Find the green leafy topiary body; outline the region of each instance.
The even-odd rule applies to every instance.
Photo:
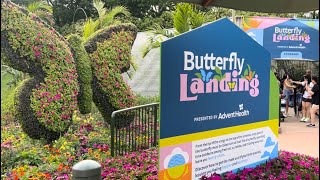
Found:
[[[74,56],[75,60],[76,58],[76,63],[78,75],[78,79],[80,86],[80,90],[78,96],[78,105],[79,109],[82,114],[86,114],[91,112],[92,100],[92,90],[91,88],[92,78],[91,63],[87,54],[82,44],[82,40],[81,40],[80,36],[76,35],[77,34],[73,34],[68,37],[69,46],[70,45],[71,46]]]
[[[76,108],[78,91],[77,72],[73,56],[64,38],[57,33],[34,15],[30,15],[27,11],[10,2],[1,2],[1,50],[8,57],[9,65],[18,70],[29,73],[32,78],[26,81],[18,93],[18,100],[16,109],[19,121],[20,121],[24,130],[30,137],[38,139],[43,138],[50,140],[58,138],[60,134],[66,131],[71,123],[72,116],[73,112]]]
[[[86,42],[85,47],[86,51],[88,52],[92,62],[92,68],[94,76],[92,85],[93,93],[93,99],[99,110],[105,119],[109,124],[112,112],[116,110],[134,106],[135,104],[135,97],[130,88],[122,78],[121,74],[130,68],[131,48],[137,33],[136,27],[131,24],[123,24],[121,25],[108,27],[100,31],[94,36]]]

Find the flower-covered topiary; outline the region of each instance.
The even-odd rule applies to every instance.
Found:
[[[5,54],[6,63],[16,69],[28,73],[32,78],[25,81],[17,93],[16,98],[16,115],[21,124],[24,131],[32,138],[38,139],[44,138],[50,141],[56,139],[66,132],[71,123],[73,111],[77,109],[77,103],[79,98],[79,108],[82,113],[87,113],[91,111],[91,97],[105,119],[109,124],[111,115],[113,111],[135,105],[135,98],[129,87],[122,78],[121,73],[128,70],[130,66],[131,52],[131,48],[137,33],[136,27],[131,24],[125,24],[108,27],[96,32],[85,44],[84,49],[79,36],[72,35],[69,39],[69,43],[51,27],[33,14],[18,6],[8,1],[0,3],[2,7],[1,20],[1,52]],[[127,116],[132,120],[133,116]],[[80,83],[80,94],[78,93],[79,89]]]
[[[73,34],[68,37],[68,41],[74,55],[75,60],[77,69],[78,76],[78,80],[80,85],[80,90],[78,96],[78,105],[79,109],[82,114],[86,114],[91,112],[92,100],[92,90],[91,88],[92,78],[91,63],[89,59],[88,55],[83,47],[81,38],[77,35]]]
[[[32,78],[26,81],[17,94],[16,111],[18,119],[22,125],[23,130],[31,137],[36,139],[43,138],[50,140],[57,139],[61,134],[67,130],[71,123],[72,116],[77,104],[78,86],[76,66],[71,52],[66,41],[52,28],[51,28],[40,19],[22,8],[8,1],[1,3],[1,52],[6,54],[7,60],[9,65],[18,70],[29,73]]]
[[[92,89],[93,87],[93,100],[102,114],[105,120],[110,124],[111,113],[116,110],[134,106],[135,104],[135,99],[134,95],[122,77],[121,74],[129,69],[131,56],[131,48],[137,33],[136,27],[131,24],[125,24],[121,25],[108,27],[97,32],[97,34],[87,41],[85,45],[86,52],[88,52],[92,62],[92,69],[94,75]]]

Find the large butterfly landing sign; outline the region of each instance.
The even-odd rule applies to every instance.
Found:
[[[197,179],[204,175],[234,171],[246,167],[253,167],[271,158],[277,157],[278,151],[277,135],[278,131],[278,84],[270,68],[271,60],[268,52],[239,28],[227,19],[222,19],[168,40],[161,44],[161,67],[160,140],[159,179]]]

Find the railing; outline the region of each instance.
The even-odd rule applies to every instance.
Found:
[[[159,109],[159,104],[157,103],[150,104],[114,111],[111,116],[111,156],[123,155],[129,152],[145,149],[152,147],[157,146],[158,131]]]

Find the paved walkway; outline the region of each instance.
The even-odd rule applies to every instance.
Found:
[[[319,159],[319,121],[320,120],[316,121],[316,127],[314,128],[306,127],[307,123],[299,122],[300,118],[296,117],[292,116],[294,117],[287,117],[284,122],[281,122],[281,132],[279,135],[279,149],[282,150],[309,155],[313,157],[318,157]],[[295,114],[292,111],[291,114]]]

